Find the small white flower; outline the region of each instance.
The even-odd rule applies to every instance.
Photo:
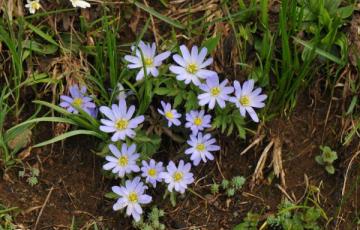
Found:
[[[28,8],[30,13],[33,14],[38,10],[41,8],[41,4],[40,4],[39,0],[27,0],[27,5],[26,3],[25,7]]]
[[[135,52],[136,56],[128,55],[125,56],[124,59],[132,64],[127,65],[129,69],[136,69],[140,68],[140,70],[137,74],[136,79],[136,81],[139,81],[143,79],[145,74],[145,67],[146,69],[146,75],[148,76],[153,75],[151,76],[157,77],[159,74],[157,67],[159,67],[165,59],[169,57],[171,53],[170,51],[163,52],[158,55],[156,55],[156,47],[155,43],[149,44],[151,43],[145,43],[142,41],[140,41],[138,46],[140,50],[138,49],[134,46],[131,47],[133,51],[136,50]]]
[[[203,105],[208,104],[210,110],[214,108],[216,103],[218,103],[221,109],[225,107],[225,101],[229,100],[230,96],[228,95],[231,94],[234,90],[234,88],[230,86],[225,86],[228,82],[226,78],[223,82],[219,83],[219,79],[218,76],[214,76],[206,79],[206,84],[201,84],[199,88],[204,91],[205,91],[205,93],[198,95],[199,105],[201,106],[205,106]]]
[[[132,180],[128,180],[125,182],[125,186],[113,186],[112,191],[120,196],[116,203],[113,206],[113,210],[116,211],[127,207],[126,212],[128,216],[132,216],[136,222],[140,220],[143,211],[140,205],[143,204],[147,204],[152,201],[152,197],[144,193],[147,188],[141,181],[140,183],[140,177],[136,177]]]
[[[234,103],[239,109],[242,116],[245,117],[246,113],[247,111],[254,122],[259,122],[259,119],[254,109],[252,108],[262,108],[266,105],[262,102],[267,98],[267,95],[263,94],[261,94],[262,90],[263,89],[259,88],[254,89],[254,80],[247,80],[249,81],[245,81],[242,87],[238,81],[234,81],[235,95],[236,96],[229,99],[229,100]]]
[[[102,119],[100,120],[102,124],[99,128],[102,131],[108,133],[114,133],[111,139],[114,142],[121,140],[125,140],[125,137],[134,138],[136,134],[134,130],[140,124],[144,121],[144,116],[139,116],[132,118],[134,114],[135,110],[135,106],[131,105],[127,111],[126,101],[123,99],[119,101],[119,105],[113,104],[111,108],[104,106],[100,106],[100,112],[104,114],[108,119]]]
[[[149,183],[151,183],[154,188],[156,187],[157,182],[161,182],[162,180],[159,175],[160,175],[160,173],[164,171],[163,163],[161,162],[155,162],[155,160],[151,159],[149,162],[143,161],[142,162],[141,172],[142,170],[142,176],[146,178],[146,182]]]
[[[195,135],[190,135],[190,140],[186,141],[191,147],[186,150],[184,154],[191,154],[191,161],[192,159],[194,165],[196,166],[200,163],[201,159],[203,162],[207,162],[207,159],[212,160],[214,159],[214,156],[210,153],[213,151],[220,151],[220,146],[213,144],[217,142],[216,141],[214,137],[213,139],[210,134],[203,135],[200,131],[197,136]]]
[[[211,58],[205,60],[207,50],[204,46],[201,50],[199,54],[197,46],[193,46],[191,50],[191,55],[188,49],[185,45],[181,45],[180,48],[182,56],[175,54],[173,57],[174,61],[180,66],[172,65],[169,67],[170,71],[177,75],[176,78],[180,81],[184,81],[186,85],[192,82],[196,85],[200,85],[200,79],[205,79],[212,76],[218,74],[215,72],[210,70],[206,70],[205,67],[209,66],[214,60]]]
[[[117,174],[118,174],[120,178],[124,177],[126,173],[127,174],[133,172],[138,172],[141,170],[140,169],[136,163],[136,161],[139,157],[140,156],[136,151],[136,145],[134,144],[128,147],[125,143],[121,145],[123,146],[122,147],[120,152],[115,145],[111,144],[109,146],[110,151],[112,152],[113,156],[109,155],[104,158],[109,162],[102,166],[104,170],[112,170],[112,173]]]
[[[175,126],[179,126],[181,123],[179,119],[177,119],[181,117],[181,115],[176,110],[171,108],[171,104],[170,103],[166,103],[163,101],[161,101],[161,103],[163,110],[159,109],[158,110],[158,111],[161,115],[165,116],[165,117],[168,121],[168,126],[171,127],[173,123]]]
[[[80,0],[70,0],[71,4],[72,2],[73,7],[87,8],[91,6],[90,3],[86,2],[88,1]]]
[[[194,178],[192,173],[190,172],[191,166],[191,164],[189,163],[184,164],[184,160],[180,160],[178,167],[176,167],[175,163],[172,161],[170,161],[167,167],[167,172],[162,172],[160,175],[161,179],[162,177],[168,185],[168,189],[171,193],[172,192],[174,188],[176,192],[184,193],[187,188],[188,184],[190,184],[194,182]]]
[[[205,111],[203,110],[199,111],[195,111],[193,110],[186,114],[186,118],[187,122],[184,126],[191,129],[193,134],[197,134],[198,132],[210,127],[211,127],[211,115],[205,115]]]

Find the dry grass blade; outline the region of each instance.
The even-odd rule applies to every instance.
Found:
[[[46,206],[49,200],[51,195],[54,188],[55,187],[51,187],[51,188],[48,194],[47,195],[45,200],[40,211],[36,220],[35,227],[34,225],[34,230],[36,230],[41,217]]]
[[[342,196],[346,195],[345,194],[345,192],[348,176],[348,174],[353,163],[353,162],[358,155],[360,154],[360,150],[356,152],[352,157],[349,163],[346,171],[345,176],[344,182],[342,190]]]
[[[277,137],[273,139],[274,144],[273,153],[273,157],[272,162],[275,175],[279,178],[280,177],[282,187],[285,188],[286,188],[285,178],[285,174],[282,163],[282,141],[280,140],[281,139]]]
[[[265,165],[268,155],[268,154],[274,143],[274,141],[271,141],[266,147],[263,151],[260,157],[254,172],[252,178],[252,180],[250,184],[251,189],[253,189],[257,181],[263,179],[263,169]]]
[[[255,146],[259,143],[264,139],[265,135],[262,135],[257,138],[240,153],[240,155],[243,155],[248,152],[251,148]]]
[[[294,200],[286,191],[281,185],[277,184],[276,186],[287,198],[288,199],[293,203],[297,203],[296,202],[295,200],[297,199]]]

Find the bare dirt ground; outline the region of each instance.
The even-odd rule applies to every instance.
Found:
[[[155,203],[167,212],[164,221],[169,229],[181,229],[195,227],[202,229],[230,229],[239,222],[249,211],[262,213],[264,219],[275,211],[283,196],[299,203],[312,186],[319,188],[319,202],[329,217],[336,218],[328,223],[327,228],[332,229],[338,223],[342,229],[350,229],[354,224],[356,209],[360,208],[359,204],[360,192],[354,184],[358,183],[360,170],[358,159],[354,161],[348,175],[345,190],[351,192],[345,200],[342,192],[346,170],[352,155],[359,150],[359,142],[355,141],[348,147],[343,147],[338,141],[341,135],[341,118],[336,115],[337,106],[330,107],[331,115],[325,120],[329,107],[329,98],[325,95],[314,104],[313,95],[309,94],[299,104],[289,119],[283,118],[274,119],[264,127],[259,128],[259,134],[253,139],[263,136],[261,143],[241,156],[240,153],[252,142],[234,141],[234,137],[218,137],[224,150],[218,155],[217,160],[197,168],[195,174],[197,179],[193,188],[200,196],[188,192],[186,196],[178,199],[178,204],[175,209],[159,195],[153,194]],[[34,150],[24,163],[40,170],[39,184],[32,187],[25,180],[17,176],[18,168],[14,168],[4,174],[0,184],[0,203],[21,208],[15,222],[31,229],[65,229],[70,226],[74,216],[77,226],[87,227],[96,222],[100,228],[123,229],[131,229],[130,220],[112,211],[112,201],[103,197],[110,189],[113,182],[103,176],[101,172],[102,160],[90,152],[93,146],[91,139],[76,138],[61,145]],[[263,177],[253,182],[252,177],[261,154],[266,146],[274,140],[279,140],[283,165],[284,181],[275,178],[270,184],[269,178],[273,170],[271,164],[272,154],[269,155],[263,170]],[[219,182],[224,178],[230,178],[237,175],[243,175],[248,179],[243,189],[231,199],[223,195],[211,195],[210,186],[214,180]],[[339,159],[336,163],[336,175],[329,175],[314,160],[315,155],[319,154],[319,147],[322,143],[328,145],[338,152]],[[50,130],[43,126],[39,131],[44,130]],[[45,131],[43,137],[49,135]]]

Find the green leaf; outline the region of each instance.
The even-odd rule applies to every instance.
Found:
[[[315,160],[318,164],[323,165],[324,165],[324,162],[321,156],[319,155],[318,154],[315,158]]]
[[[187,95],[186,101],[185,103],[185,107],[186,111],[194,110],[198,108],[199,107],[198,102],[197,96],[194,92],[190,91],[189,91]]]
[[[241,189],[244,184],[246,180],[243,176],[237,176],[233,178],[232,179],[232,183],[237,190]]]
[[[9,140],[7,140],[7,144],[11,150],[19,150],[26,147],[30,144],[32,135],[31,129],[27,128],[23,129],[22,128],[21,132],[11,138],[5,138]]]
[[[72,113],[69,112],[65,109],[51,103],[45,101],[35,100],[34,99],[33,103],[43,105],[52,109],[64,115],[68,115]]]
[[[59,46],[57,42],[48,34],[42,31],[42,30],[35,26],[27,22],[25,22],[26,26],[30,28],[31,30],[44,39],[50,43],[56,46]]]
[[[58,51],[58,47],[53,45],[47,44],[42,44],[32,40],[27,40],[23,42],[23,47],[35,52],[44,55],[48,55],[53,54]]]
[[[174,99],[173,107],[175,108],[181,104],[183,100],[183,94],[178,94]]]
[[[217,46],[220,40],[220,36],[217,35],[217,36],[210,38],[206,40],[202,43],[202,46],[207,48],[208,52],[208,54],[212,52]]]
[[[65,123],[77,125],[76,124],[73,120],[67,118],[55,117],[42,117],[40,118],[36,118],[28,120],[25,121],[13,127],[8,130],[7,131],[5,135],[9,135],[17,129],[26,125],[41,122],[50,122]]]
[[[167,88],[161,87],[160,88],[156,88],[154,91],[155,94],[162,96],[170,94],[173,90],[174,91],[175,90],[171,88]]]
[[[358,97],[356,94],[352,99],[347,111],[345,114],[348,115],[352,114],[354,110],[356,105],[358,105]]]
[[[221,185],[223,189],[227,189],[229,187],[230,183],[227,179],[223,179]]]
[[[294,37],[293,38],[295,41],[296,42],[304,46],[309,49],[314,50],[317,54],[334,62],[340,65],[344,65],[344,62],[342,60],[335,56],[319,48],[318,48],[311,44],[298,38]]]
[[[353,5],[351,5],[347,6],[338,8],[336,13],[343,19],[350,17],[353,13],[353,12],[355,9]]]
[[[173,207],[177,206],[176,205],[176,193],[174,192],[170,192],[170,201]]]
[[[47,145],[60,141],[64,140],[67,138],[78,135],[87,135],[94,136],[100,139],[103,139],[103,136],[100,134],[96,132],[87,130],[75,130],[73,131],[72,131],[62,134],[51,139],[37,144],[32,147],[34,148],[41,147]]]
[[[332,21],[332,20],[328,12],[325,8],[321,8],[320,11],[319,16],[319,20],[321,24],[326,25],[329,29]]]
[[[303,215],[303,220],[307,223],[313,222],[317,220],[321,215],[320,211],[316,208],[314,207],[310,207],[312,208],[307,209],[304,216]]]
[[[334,169],[333,165],[326,165],[325,167],[326,171],[330,174],[334,174],[335,172],[335,167]]]
[[[161,139],[158,135],[152,134],[154,135],[148,135],[143,131],[139,130],[137,133],[137,134],[134,139],[134,141],[137,145],[138,147],[138,151],[142,153],[142,156],[144,159],[152,157],[152,155],[156,153],[156,152],[160,147]]]
[[[119,197],[116,193],[112,192],[109,192],[107,193],[103,196],[109,199],[117,199]]]
[[[235,190],[234,188],[230,188],[226,190],[226,193],[228,197],[230,197],[234,196],[236,191]]]
[[[181,29],[185,29],[185,27],[179,22],[163,15],[156,11],[154,9],[143,4],[138,2],[135,2],[134,4],[141,9],[156,17],[161,20],[177,28]]]
[[[337,153],[330,148],[331,147],[325,146],[320,146],[320,150],[321,149],[323,153],[322,152],[322,156],[321,156],[323,161],[328,164],[332,164],[337,158]]]
[[[137,114],[144,114],[145,112],[148,108],[151,102],[153,95],[153,87],[151,79],[147,77],[145,77],[145,80],[143,85],[140,90],[140,103],[139,108]]]

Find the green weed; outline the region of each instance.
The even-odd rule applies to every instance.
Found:
[[[334,174],[335,173],[335,169],[333,165],[333,163],[338,157],[337,158],[337,154],[335,151],[331,150],[331,148],[327,146],[320,146],[320,150],[323,152],[321,154],[316,156],[315,159],[317,163],[324,166],[326,171],[330,174]]]
[[[211,192],[212,194],[216,194],[222,191],[220,190],[223,190],[228,197],[231,197],[235,195],[235,193],[241,189],[245,182],[245,178],[241,176],[234,176],[230,181],[226,179],[223,179],[221,183],[222,184],[219,184],[215,183],[211,185]]]

